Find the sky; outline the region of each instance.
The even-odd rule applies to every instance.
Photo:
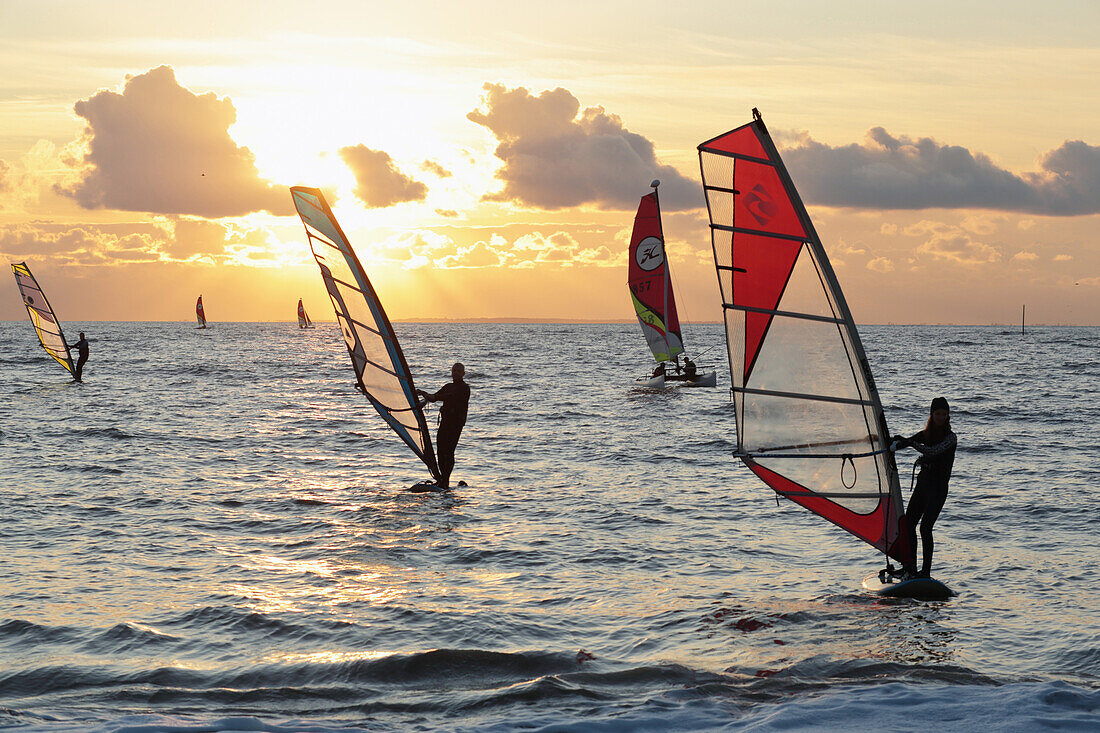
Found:
[[[1100,4],[1084,2],[591,2],[204,2],[0,2],[0,257],[30,265],[63,321],[191,319],[200,292],[210,321],[293,320],[300,296],[316,321],[333,316],[287,188],[307,184],[324,190],[392,319],[626,320],[634,317],[626,281],[626,250],[638,200],[659,177],[667,251],[683,322],[719,322],[721,311],[696,151],[699,143],[747,122],[758,107],[806,203],[858,323],[1018,324],[1023,304],[1032,323],[1100,325]],[[0,320],[26,318],[13,278],[0,283]]]

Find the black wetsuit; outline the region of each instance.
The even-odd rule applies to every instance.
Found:
[[[89,346],[86,338],[83,338],[69,348],[78,350],[78,359],[75,365],[74,379],[81,382],[82,370],[84,365],[88,359],[89,353]]]
[[[440,421],[437,433],[437,446],[439,467],[441,476],[439,486],[448,487],[451,472],[453,471],[455,450],[467,418],[470,386],[460,379],[443,386],[436,394],[427,395],[427,400],[444,402],[440,410]]]
[[[926,576],[930,574],[934,546],[932,528],[945,502],[957,444],[957,436],[949,429],[943,439],[934,445],[929,445],[922,442],[924,430],[909,438],[910,446],[922,453],[918,460],[920,471],[906,511],[906,522],[911,547],[916,550],[917,523],[919,522],[923,554],[921,574]]]

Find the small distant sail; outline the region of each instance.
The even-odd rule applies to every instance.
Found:
[[[69,347],[63,335],[61,326],[44,293],[26,263],[12,263],[13,273],[31,322],[34,327],[40,343],[46,352],[70,373],[75,373],[75,368],[69,353]]]
[[[656,188],[653,192],[641,197],[629,246],[628,283],[634,307],[645,338],[657,362],[669,361],[684,351],[682,338],[665,250],[658,196]]]
[[[319,188],[291,187],[292,199],[305,227],[310,246],[320,270],[352,361],[358,387],[388,424],[426,465],[433,478],[439,480],[440,474],[424,414],[416,394],[411,373],[392,326],[359,260]]]
[[[899,479],[883,409],[855,324],[821,242],[759,113],[754,110],[754,121],[701,144],[698,149],[723,306],[737,430],[737,456],[772,489],[908,565],[915,555],[907,540]]]
[[[312,326],[312,322],[309,318],[305,310],[302,299],[299,299],[297,310],[298,324],[300,329],[311,328]]]
[[[207,328],[207,322],[203,305],[202,296],[199,295],[196,304],[196,317],[199,324],[199,328]]]

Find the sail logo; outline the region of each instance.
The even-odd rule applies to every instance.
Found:
[[[650,236],[642,240],[638,245],[635,254],[635,258],[636,262],[641,269],[645,271],[652,271],[663,265],[665,260],[663,246],[663,242],[659,237]]]
[[[768,192],[761,184],[757,183],[743,200],[745,207],[761,227],[767,225],[779,212],[778,207]]]

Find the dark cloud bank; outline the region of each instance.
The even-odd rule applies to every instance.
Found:
[[[697,184],[679,174],[674,168],[657,162],[653,142],[626,129],[618,116],[607,114],[602,107],[590,107],[581,111],[579,101],[567,89],[559,88],[534,96],[525,88],[508,89],[502,85],[486,84],[482,108],[469,113],[468,119],[489,129],[499,142],[495,153],[505,164],[496,176],[506,183],[502,192],[486,195],[485,200],[514,202],[546,209],[557,209],[588,204],[611,209],[633,209],[653,178],[660,178],[662,207],[668,210],[699,208],[702,204],[702,197]]]
[[[870,130],[864,143],[831,148],[804,135],[794,147],[785,148],[782,154],[806,202],[832,206],[891,209],[960,208],[984,208],[1042,215],[1071,216],[1100,213],[1100,148],[1077,141],[1066,141],[1062,146],[1043,155],[1039,162],[1040,172],[1017,174],[999,167],[986,156],[958,146],[942,145],[929,138],[895,137],[879,126]]]
[[[408,201],[422,201],[426,198],[428,190],[426,185],[402,173],[396,166],[390,155],[383,151],[370,149],[363,144],[340,148],[339,153],[344,162],[354,174],[357,184],[354,194],[369,208],[381,208]]]
[[[252,151],[235,143],[227,131],[237,118],[232,101],[209,93],[197,95],[178,84],[171,67],[161,66],[143,74],[128,77],[122,94],[105,90],[75,104],[74,111],[88,123],[83,137],[87,147],[80,180],[69,187],[57,187],[59,193],[71,197],[86,209],[104,208],[174,215],[181,214],[218,218],[265,210],[277,215],[293,215],[291,200],[284,187],[277,187],[259,177]]]

